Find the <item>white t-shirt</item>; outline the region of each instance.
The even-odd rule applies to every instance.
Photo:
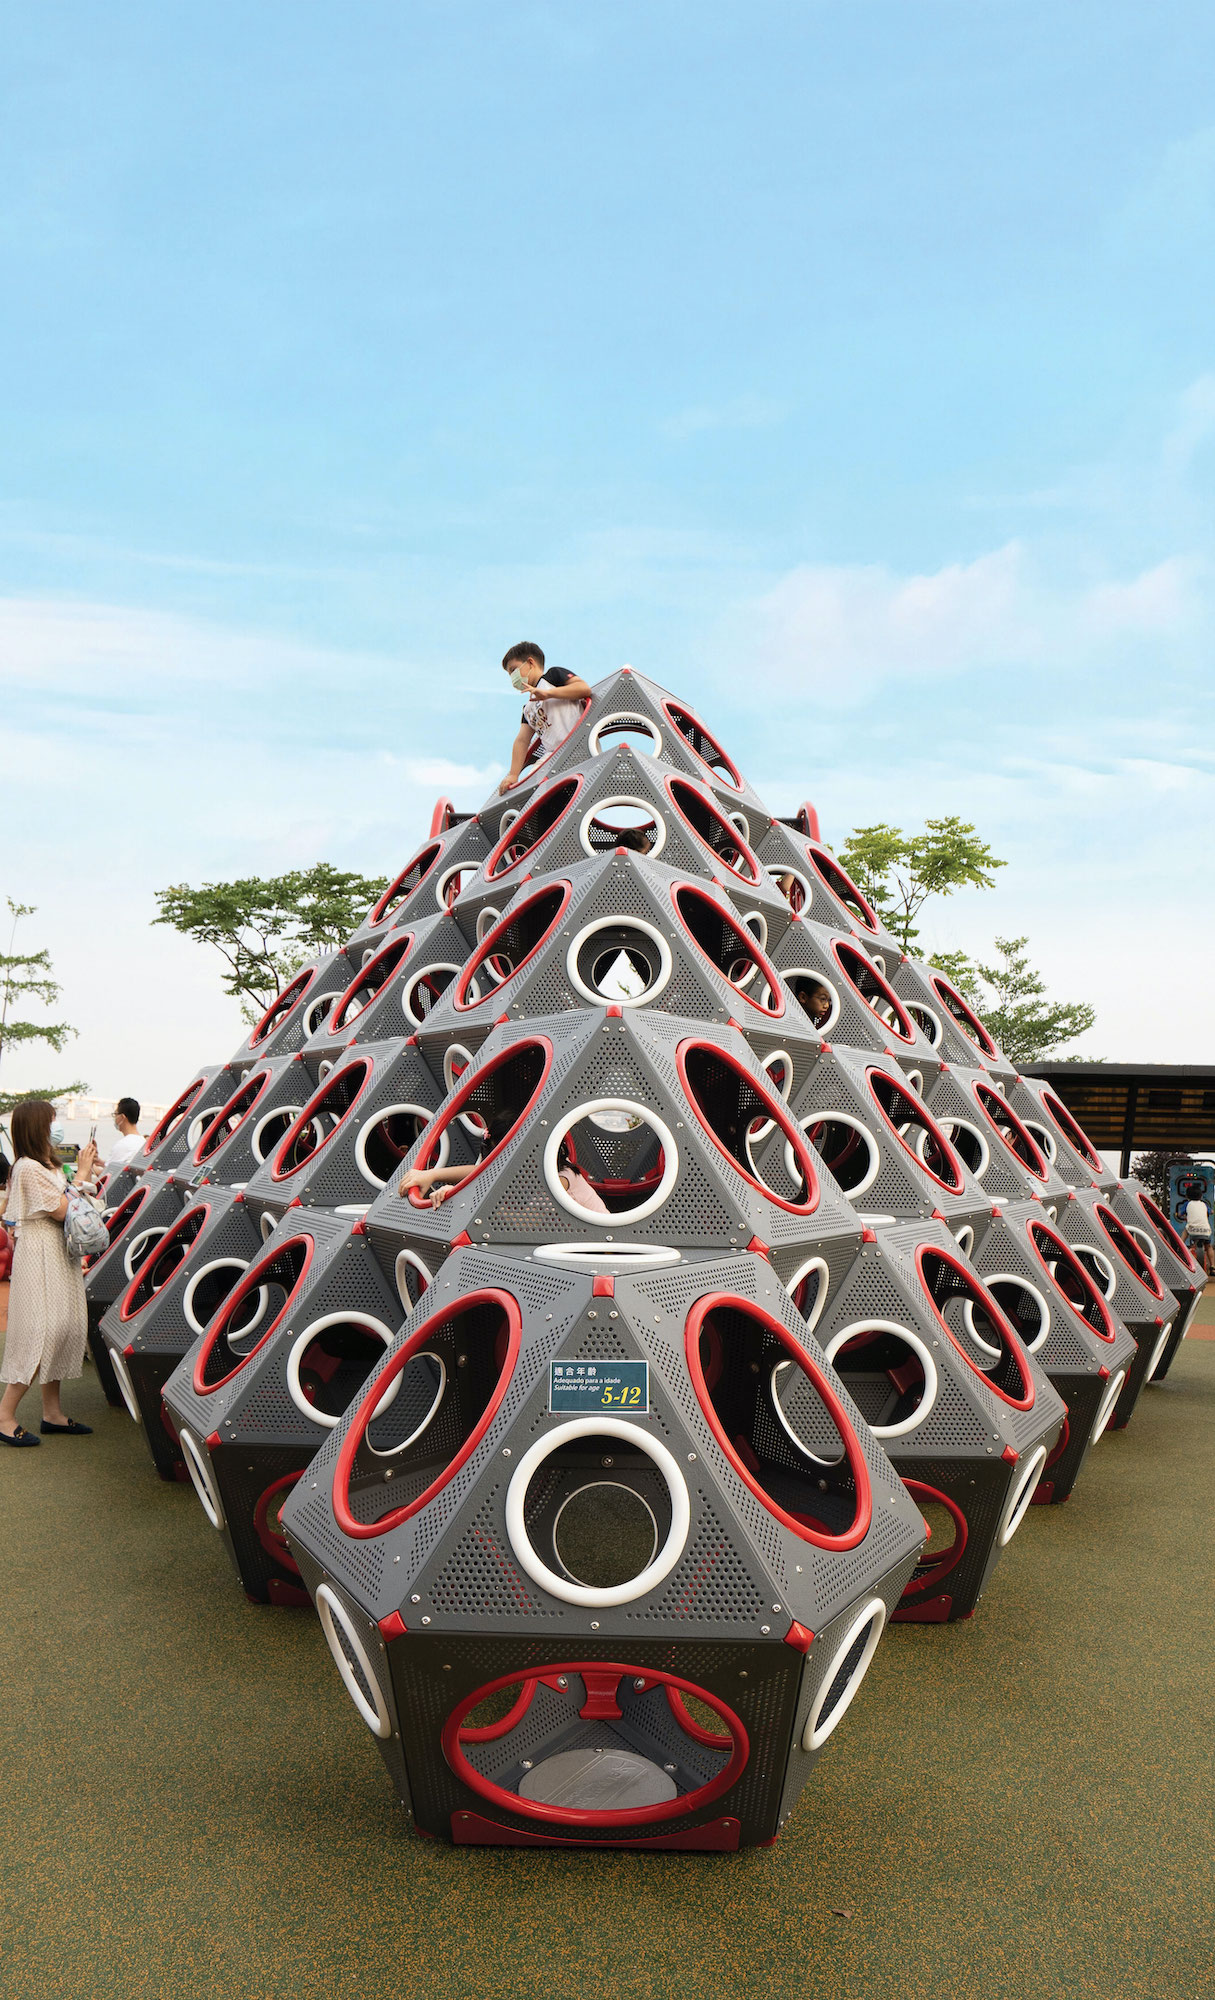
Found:
[[[1187,1203],[1186,1214],[1186,1228],[1189,1234],[1196,1237],[1207,1237],[1211,1235],[1210,1218],[1205,1203],[1199,1199],[1192,1199]]]
[[[144,1146],[145,1140],[138,1132],[126,1135],[117,1135],[114,1140],[104,1162],[104,1170],[108,1176],[116,1176]]]
[[[581,717],[581,701],[531,701],[527,703],[523,712],[523,719],[539,736],[543,755],[550,755],[568,735]],[[565,685],[574,676],[568,670],[561,668],[548,669],[536,687],[541,690],[556,689]]]

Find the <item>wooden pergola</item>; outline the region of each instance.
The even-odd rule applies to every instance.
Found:
[[[1025,1073],[1048,1082],[1068,1109],[1073,1113],[1098,1149],[1120,1152],[1120,1173],[1127,1174],[1132,1152],[1157,1148],[1187,1152],[1215,1150],[1215,1066],[1189,1065],[1049,1062],[1025,1066]]]

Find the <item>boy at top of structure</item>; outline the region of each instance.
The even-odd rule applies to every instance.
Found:
[[[513,744],[509,770],[498,788],[503,795],[519,782],[534,738],[539,737],[542,757],[555,750],[579,721],[582,702],[591,697],[592,690],[586,681],[559,666],[546,669],[543,650],[533,642],[520,642],[507,650],[501,663],[513,686],[528,696],[519,730]]]

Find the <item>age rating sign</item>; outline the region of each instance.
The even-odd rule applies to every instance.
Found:
[[[550,1363],[550,1412],[555,1413],[586,1413],[594,1411],[643,1412],[648,1409],[648,1363],[644,1361],[587,1362],[566,1361]]]

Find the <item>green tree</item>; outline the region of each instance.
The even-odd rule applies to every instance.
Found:
[[[228,969],[222,978],[225,990],[239,1000],[243,1017],[251,1023],[258,1019],[297,970],[310,959],[342,945],[387,885],[387,878],[340,871],[325,861],[304,870],[294,870],[273,878],[248,878],[193,887],[180,883],[155,893],[160,913],[153,921],[218,950]]]
[[[1152,1148],[1135,1155],[1132,1161],[1132,1174],[1141,1182],[1158,1206],[1168,1215],[1169,1210],[1168,1165],[1173,1160],[1187,1161],[1193,1158],[1192,1154],[1175,1148]]]
[[[12,1009],[33,1000],[48,1008],[57,1002],[61,990],[54,979],[48,949],[22,954],[14,952],[18,923],[35,913],[35,907],[5,899],[12,919],[8,953],[0,953],[0,1064],[8,1049],[35,1042],[47,1043],[58,1055],[76,1031],[67,1024],[12,1018]],[[76,1080],[59,1086],[0,1093],[0,1116],[8,1112],[21,1100],[36,1097],[51,1100],[85,1089],[87,1085]]]
[[[975,1008],[986,1027],[1012,1062],[1019,1066],[1052,1058],[1064,1044],[1085,1033],[1095,1022],[1095,1010],[1086,1002],[1049,1002],[1044,981],[1028,962],[1026,937],[1011,939],[997,937],[994,941],[999,963],[992,965],[977,964],[962,953],[936,954],[932,959]]]
[[[842,864],[908,954],[919,937],[916,920],[925,903],[933,896],[948,896],[961,887],[991,888],[995,870],[1006,865],[977,834],[974,826],[954,816],[927,819],[922,831],[910,834],[884,823],[854,829],[839,855]]]

